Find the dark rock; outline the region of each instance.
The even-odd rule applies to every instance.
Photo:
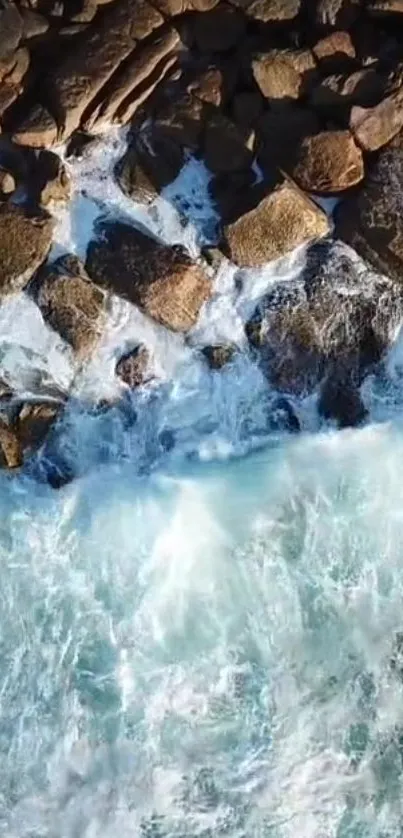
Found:
[[[202,352],[211,370],[219,370],[231,361],[236,350],[233,345],[217,344],[203,347]]]
[[[270,403],[269,418],[269,424],[271,432],[282,432],[286,431],[290,433],[298,433],[300,430],[300,422],[291,405],[288,399],[281,397],[277,397]]]
[[[367,12],[375,17],[381,17],[393,15],[403,15],[403,4],[402,0],[369,0],[366,6]]]
[[[37,450],[42,446],[51,428],[59,415],[61,408],[61,404],[42,403],[30,403],[26,402],[20,409],[17,422],[19,440],[24,453],[24,457]]]
[[[146,373],[149,366],[149,353],[145,346],[139,346],[122,356],[116,365],[115,373],[130,389],[135,389],[147,381],[151,377]]]
[[[209,192],[215,204],[223,223],[229,223],[234,221],[243,213],[254,207],[257,203],[256,192],[253,187],[255,182],[255,174],[249,166],[248,168],[232,172],[218,174],[209,182]]]
[[[264,372],[276,388],[297,395],[312,393],[322,382],[323,386],[320,406],[325,415],[345,423],[363,416],[351,388],[357,389],[366,374],[373,370],[392,343],[403,312],[403,291],[389,280],[380,276],[371,276],[362,264],[357,262],[355,255],[340,243],[319,244],[309,250],[305,271],[301,278],[293,282],[279,283],[260,301],[253,316],[247,326],[247,334],[252,345],[257,349]],[[342,400],[337,382],[345,384],[345,395]]]
[[[22,39],[24,41],[36,39],[45,34],[49,29],[49,23],[45,16],[29,8],[21,8],[20,12],[23,24]]]
[[[23,460],[23,453],[20,441],[16,429],[6,416],[2,413],[0,416],[0,468],[14,469],[21,467]]]
[[[290,102],[298,99],[303,94],[307,92],[316,78],[316,64],[313,54],[310,50],[271,50],[267,53],[262,53],[252,61],[252,68],[254,77],[263,95],[273,106]]]
[[[224,2],[219,4],[216,8],[201,15],[195,16],[191,22],[192,32],[195,44],[198,49],[203,52],[224,52],[236,46],[242,37],[245,27],[245,20],[243,14]]]
[[[74,256],[68,255],[60,258],[53,263],[43,268],[36,283],[35,298],[45,320],[63,339],[69,343],[78,357],[85,359],[91,354],[102,335],[102,328],[105,316],[104,305],[104,294],[88,277],[81,262]]]
[[[22,37],[23,29],[23,22],[20,14],[16,6],[13,2],[9,2],[5,0],[0,8],[0,60],[6,58],[14,53],[18,47]]]
[[[214,173],[231,172],[247,168],[253,162],[253,154],[245,143],[244,137],[238,128],[218,109],[211,107],[206,113],[206,124],[204,138],[204,157],[207,167]]]
[[[164,104],[158,111],[155,116],[154,124],[156,132],[181,146],[196,150],[198,149],[204,124],[206,109],[206,104],[196,97],[185,93],[184,95]]]
[[[336,27],[340,29],[349,29],[356,20],[360,12],[361,6],[361,0],[317,0],[316,11],[316,20],[317,24],[327,27]]]
[[[258,162],[266,173],[272,173],[274,168],[279,167],[290,173],[298,160],[298,152],[300,145],[306,137],[317,134],[320,130],[320,123],[317,115],[311,110],[295,105],[276,111],[269,111],[263,114],[257,125]]]
[[[12,65],[3,80],[4,86],[15,86],[20,87],[23,80],[29,68],[30,62],[30,54],[27,48],[21,47],[14,53]]]
[[[315,44],[312,50],[321,72],[325,74],[340,73],[350,72],[356,63],[356,52],[349,32],[345,31],[337,31],[323,38]]]
[[[400,632],[396,632],[393,645],[393,649],[390,660],[390,666],[396,673],[403,682],[403,631],[398,631]]]
[[[168,18],[182,14],[187,11],[206,12],[213,8],[218,4],[219,0],[155,0],[154,4],[164,16]]]
[[[43,106],[38,104],[33,106],[22,119],[13,134],[13,141],[18,144],[30,146],[37,148],[51,146],[57,141],[57,129],[56,122],[47,110]]]
[[[361,150],[356,144],[352,135],[347,131],[325,131],[316,135],[304,138],[298,150],[298,160],[292,171],[292,176],[301,188],[309,192],[324,193],[336,193],[350,188],[360,182],[364,176],[364,163]]]
[[[185,162],[184,153],[181,146],[151,130],[142,134],[133,134],[129,142],[128,148],[125,154],[117,164],[115,170],[115,176],[123,192],[134,200],[144,203],[149,203],[159,194],[162,189],[176,178]]]
[[[400,89],[381,101],[378,105],[372,108],[353,107],[351,114],[350,128],[358,144],[366,151],[375,151],[388,143],[403,127],[403,89]]]
[[[274,188],[259,203],[255,208],[241,216],[231,224],[227,225],[224,231],[224,251],[233,262],[241,267],[258,267],[283,256],[305,242],[325,236],[329,233],[329,222],[325,214],[303,193],[288,179],[282,177]]]
[[[30,215],[20,206],[14,206],[8,203],[0,207],[0,251],[2,255],[0,263],[0,297],[20,291],[25,287],[35,272],[45,259],[50,249],[52,241],[53,223],[51,217],[45,214],[39,215]]]
[[[241,9],[248,17],[265,23],[276,22],[281,23],[292,20],[296,18],[300,9],[300,0],[231,0],[232,4]]]
[[[349,379],[348,369],[344,375],[338,371],[334,375],[330,374],[322,385],[318,405],[319,413],[327,420],[335,420],[340,428],[353,427],[360,425],[367,416],[367,411],[363,403],[357,388]]]
[[[52,152],[47,150],[43,150],[38,153],[33,170],[29,190],[31,196],[34,202],[46,206],[52,201],[61,202],[67,202],[70,196],[70,179],[67,173],[66,168],[59,156]]]
[[[355,105],[364,106],[371,106],[376,104],[383,96],[385,89],[385,79],[372,69],[368,68],[356,71],[348,76],[342,75],[333,75],[326,78],[312,91],[310,99],[311,105],[330,119],[341,118],[347,123],[351,107]]]
[[[390,145],[381,152],[377,160],[368,173],[364,186],[356,196],[342,203],[336,212],[336,234],[353,247],[378,270],[390,276],[401,284],[403,276],[403,220],[402,203],[403,181],[403,132],[400,132]]]
[[[154,239],[137,229],[126,224],[106,222],[99,227],[99,238],[90,242],[88,249],[86,267],[89,274],[94,281],[111,290],[135,304],[152,318],[174,331],[187,331],[195,324],[200,308],[210,295],[211,291],[210,283],[200,266],[192,260],[186,250],[180,245],[170,247]]]
[[[264,102],[261,95],[255,91],[244,91],[236,94],[233,99],[232,104],[232,115],[234,122],[242,128],[255,128],[264,110]]]
[[[89,148],[98,142],[98,138],[92,134],[82,131],[76,131],[71,136],[66,146],[66,157],[68,158],[72,157],[78,159],[82,159]]]
[[[188,93],[195,96],[204,102],[206,102],[218,107],[223,103],[225,96],[225,81],[223,72],[217,67],[211,67],[202,72],[194,79],[190,82],[187,88]]]

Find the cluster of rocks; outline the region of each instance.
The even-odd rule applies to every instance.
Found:
[[[132,125],[125,154],[116,166],[115,176],[123,192],[135,201],[151,203],[178,174],[190,153],[202,159],[211,173],[210,192],[220,217],[216,256],[229,258],[239,269],[260,267],[302,245],[311,244],[305,273],[297,283],[272,290],[259,303],[246,328],[249,341],[271,382],[285,394],[303,395],[319,388],[319,409],[342,426],[360,423],[366,414],[358,392],[364,376],[380,362],[403,315],[402,278],[403,244],[403,5],[394,0],[106,0],[2,0],[0,16],[0,298],[27,288],[49,325],[70,345],[79,363],[87,360],[102,336],[109,290],[127,299],[164,327],[184,334],[192,328],[213,284],[205,263],[194,261],[182,246],[171,247],[123,222],[102,221],[88,249],[85,265],[70,254],[48,264],[53,231],[52,200],[68,200],[71,185],[64,164],[51,148],[64,141],[68,154],[80,154],[100,129],[114,122]],[[3,383],[0,393],[0,464],[17,468],[43,441],[63,407],[63,401],[20,403]],[[117,364],[116,373],[131,390],[150,378],[148,351],[135,346]],[[346,252],[328,244],[332,235],[352,245],[371,265],[390,278],[369,277]],[[234,346],[216,346],[203,348],[205,362],[218,371],[233,358]],[[333,225],[317,198],[339,197]],[[294,431],[297,424],[285,399],[278,408]]]

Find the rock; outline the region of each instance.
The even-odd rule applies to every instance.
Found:
[[[86,23],[91,22],[94,18],[96,14],[98,6],[96,0],[81,0],[79,7],[79,9],[72,14],[69,15],[70,21],[73,23]]]
[[[268,99],[272,106],[296,100],[309,88],[316,76],[316,65],[313,55],[310,50],[272,50],[261,54],[252,61],[252,69],[254,77],[264,97]]]
[[[151,130],[140,135],[136,133],[131,137],[127,151],[115,167],[115,176],[124,194],[136,201],[143,203],[149,203],[155,199],[162,189],[176,178],[182,168],[185,159],[183,149],[178,145],[164,137],[159,136]]]
[[[164,16],[168,18],[182,14],[187,11],[206,12],[213,8],[218,4],[219,0],[155,0],[154,4]]]
[[[341,204],[337,209],[335,218],[337,235],[352,246],[361,256],[369,261],[377,270],[390,276],[398,282],[402,283],[403,271],[403,218],[401,197],[403,190],[403,132],[400,132],[390,145],[381,152],[376,163],[370,169],[363,187],[357,195]]]
[[[51,428],[59,415],[61,408],[61,404],[49,403],[30,403],[28,402],[23,405],[18,414],[17,427],[17,432],[21,447],[24,453],[24,458],[31,453],[39,449],[43,444]]]
[[[356,55],[355,48],[348,31],[336,31],[318,41],[312,49],[314,55],[320,69],[324,74],[349,72],[355,63]]]
[[[0,169],[0,193],[3,195],[9,195],[14,192],[16,184],[15,185],[15,180],[12,174],[4,169]]]
[[[52,201],[61,202],[66,202],[69,200],[71,191],[70,180],[64,164],[58,155],[48,150],[43,150],[38,153],[30,185],[29,185],[31,197],[33,198],[34,202],[46,206]]]
[[[23,207],[8,203],[0,206],[0,249],[2,256],[0,263],[0,297],[20,291],[25,287],[35,272],[45,259],[51,247],[54,222],[47,214],[34,216],[27,213]]]
[[[268,111],[263,114],[257,125],[257,133],[258,161],[266,173],[272,173],[274,168],[279,167],[290,173],[297,161],[299,148],[304,139],[309,136],[317,134],[320,130],[320,122],[314,111],[295,105],[277,111]]]
[[[18,47],[22,37],[23,29],[23,22],[20,14],[16,6],[13,2],[5,1],[0,8],[0,60],[6,58],[14,53]]]
[[[114,115],[114,121],[124,125],[130,122],[137,115],[141,108],[151,96],[151,94],[161,88],[163,81],[172,81],[177,80],[181,77],[182,71],[178,61],[176,51],[168,54],[159,62],[154,71],[143,85],[139,85],[123,102]]]
[[[231,361],[236,350],[233,345],[217,344],[215,345],[209,345],[202,348],[202,353],[210,369],[215,370],[219,370]]]
[[[4,117],[5,113],[10,107],[17,99],[21,91],[20,86],[10,84],[3,82],[0,87],[0,117]]]
[[[300,0],[231,0],[232,4],[241,9],[249,17],[265,23],[276,22],[284,22],[292,20],[297,17],[300,9]]]
[[[353,107],[351,114],[350,128],[358,144],[366,151],[375,151],[388,143],[403,127],[403,89],[400,89],[381,101],[378,105],[372,108]]]
[[[357,71],[347,76],[338,74],[327,77],[311,93],[311,105],[324,115],[334,119],[335,113],[338,118],[343,117],[347,121],[351,107],[355,105],[366,106],[374,105],[384,96],[385,80],[372,69],[368,68]]]
[[[330,229],[328,220],[325,214],[287,178],[282,178],[276,188],[272,191],[253,209],[243,215],[224,229],[224,251],[232,261],[240,267],[258,267],[283,256],[300,245],[314,239],[326,236]]]
[[[159,70],[161,63],[165,66],[167,57],[175,53],[174,62],[179,45],[179,35],[173,28],[169,28],[162,34],[157,33],[154,39],[147,41],[147,45],[140,45],[126,61],[124,66],[113,78],[108,85],[107,92],[100,103],[97,103],[93,112],[87,114],[84,125],[87,130],[91,130],[95,125],[108,124],[119,117],[120,110],[126,111],[125,100],[130,98],[130,105],[133,105],[133,100],[137,100],[140,106],[153,91],[156,85],[162,79]]]
[[[90,147],[95,145],[99,141],[98,137],[83,131],[76,131],[71,136],[66,146],[66,155],[67,159],[72,157],[81,160],[88,151]]]
[[[195,96],[204,102],[206,102],[218,107],[224,102],[225,96],[225,81],[223,73],[218,67],[210,67],[199,75],[188,84],[187,91],[190,94]]]
[[[393,341],[403,313],[403,293],[401,288],[382,276],[371,276],[353,252],[340,243],[319,243],[308,251],[306,267],[302,275],[295,280],[277,283],[258,304],[247,326],[247,333],[252,346],[256,349],[263,370],[273,385],[284,392],[300,396],[316,391],[321,385],[320,408],[327,418],[333,418],[344,425],[361,421],[363,414],[351,389],[357,390],[366,375],[374,370]],[[346,391],[341,395],[342,383]]]
[[[362,153],[349,131],[324,131],[316,135],[304,138],[298,150],[298,161],[292,171],[292,176],[301,188],[309,192],[324,193],[336,193],[350,188],[360,182],[364,176],[364,163]]]
[[[22,19],[23,28],[22,33],[22,40],[25,41],[40,37],[46,33],[49,29],[49,23],[45,16],[29,8],[21,8],[20,12]]]
[[[402,0],[369,0],[366,6],[368,13],[376,17],[388,16],[396,14],[399,15],[403,14],[403,4]]]
[[[356,20],[360,12],[361,0],[318,0],[316,7],[316,21],[319,25],[329,27],[327,26],[349,29]]]
[[[245,27],[245,21],[243,16],[238,10],[233,8],[229,4],[222,2],[216,8],[201,15],[195,16],[192,20],[190,25],[195,44],[198,49],[203,52],[224,52],[236,46],[242,37]]]
[[[235,221],[240,215],[254,207],[259,200],[256,196],[255,180],[256,178],[253,169],[249,166],[248,168],[238,170],[234,172],[223,172],[215,176],[209,183],[209,193],[216,206],[223,223],[229,223]]]
[[[232,115],[234,122],[242,128],[255,128],[259,119],[263,113],[264,107],[264,102],[260,94],[255,91],[244,91],[236,94],[233,99],[232,104]]]
[[[206,124],[204,138],[204,157],[207,167],[214,173],[237,171],[249,167],[253,160],[253,154],[246,145],[242,134],[236,126],[218,109],[212,107],[206,113]]]
[[[185,332],[195,324],[201,306],[209,297],[211,292],[210,283],[203,271],[190,257],[186,250],[180,245],[170,247],[154,239],[137,229],[124,223],[106,223],[99,227],[99,238],[89,243],[86,266],[88,273],[94,281],[132,302],[153,319],[174,331]]]
[[[16,86],[20,86],[29,68],[30,62],[30,54],[27,48],[21,47],[14,53],[12,66],[10,68],[7,74],[3,79],[3,82],[7,85]]]
[[[104,294],[88,277],[81,262],[74,256],[68,255],[59,258],[53,263],[44,267],[39,275],[35,291],[35,300],[39,307],[45,320],[72,348],[77,356],[82,359],[88,358],[101,337],[105,317]]]
[[[21,467],[23,460],[23,454],[19,438],[15,428],[4,414],[0,414],[0,468],[14,469]]]
[[[132,390],[142,385],[147,379],[147,369],[149,365],[149,353],[145,346],[140,345],[133,350],[122,356],[116,365],[115,371],[117,376]]]
[[[95,20],[87,31],[85,39],[78,41],[76,50],[68,52],[59,65],[53,71],[48,83],[48,95],[50,105],[58,123],[60,139],[66,139],[79,126],[84,113],[124,60],[128,58],[138,41],[148,36],[163,23],[163,17],[145,0],[122,0],[107,7],[99,24]]]
[[[57,129],[56,122],[46,109],[41,105],[34,105],[28,112],[26,116],[22,119],[12,136],[13,141],[18,144],[30,146],[37,148],[55,145],[57,138]]]
[[[290,402],[285,397],[277,397],[270,403],[269,416],[269,426],[271,432],[281,432],[298,433],[300,430],[300,422]]]
[[[183,147],[194,150],[198,149],[204,124],[206,109],[205,103],[196,97],[189,94],[183,94],[183,95],[168,102],[165,102],[155,115],[154,124],[156,132],[159,135],[167,138]]]

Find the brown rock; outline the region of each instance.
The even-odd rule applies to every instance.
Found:
[[[231,0],[232,4],[241,9],[249,17],[265,23],[274,22],[280,22],[292,20],[298,15],[300,7],[300,0]]]
[[[52,241],[53,221],[49,215],[35,216],[29,216],[21,206],[14,206],[8,203],[0,207],[0,249],[2,256],[0,263],[0,296],[20,291],[25,287],[37,269],[45,259],[49,251]]]
[[[85,111],[123,61],[128,58],[138,41],[148,36],[163,23],[163,17],[145,0],[123,0],[107,8],[100,22],[95,21],[87,31],[86,38],[78,43],[76,49],[68,53],[58,68],[55,69],[49,81],[48,93],[59,125],[61,139],[65,139],[79,126]]]
[[[51,146],[57,141],[57,127],[53,118],[43,106],[38,104],[33,106],[20,123],[17,129],[13,134],[13,141],[18,144],[30,146],[37,148]]]
[[[161,82],[169,78],[173,80],[181,77],[181,70],[175,53],[170,53],[160,61],[154,71],[143,85],[141,85],[126,98],[115,115],[114,120],[125,126],[129,122],[130,122],[140,109],[143,104],[148,100],[152,92],[157,89]]]
[[[231,361],[235,353],[235,347],[231,345],[218,344],[216,345],[210,345],[202,348],[202,353],[210,369],[215,370],[221,370],[225,365]]]
[[[16,100],[20,94],[21,90],[20,85],[14,85],[3,82],[0,87],[0,117],[3,117],[5,113],[8,109]]]
[[[274,50],[260,55],[252,61],[252,68],[255,79],[263,95],[270,101],[271,105],[288,102],[299,98],[302,93],[306,92],[316,75],[316,65],[313,55],[310,50]]]
[[[351,112],[350,127],[359,145],[366,151],[375,151],[388,143],[403,127],[403,89],[393,93],[373,108],[354,107]]]
[[[312,110],[295,105],[277,111],[268,111],[261,116],[257,128],[258,161],[266,173],[271,174],[276,167],[280,167],[290,173],[297,161],[299,147],[304,138],[319,132],[321,126],[317,115]]]
[[[238,10],[223,2],[214,9],[201,15],[196,16],[192,19],[191,24],[192,32],[196,47],[203,52],[224,52],[236,46],[240,40],[244,32],[245,26],[245,20],[242,14]]]
[[[0,9],[0,60],[2,60],[15,52],[21,40],[23,29],[23,24],[21,16],[16,6],[13,2],[5,2]]]
[[[211,67],[204,71],[195,79],[190,82],[187,88],[188,93],[195,96],[203,101],[218,107],[223,103],[224,97],[224,79],[222,71],[216,67]]]
[[[13,60],[13,64],[9,71],[3,80],[7,85],[21,85],[22,82],[28,70],[30,62],[30,54],[27,48],[21,47],[15,52]]]
[[[45,16],[29,8],[21,8],[20,12],[22,19],[23,25],[22,40],[25,41],[40,37],[48,31],[49,27],[49,23]]]
[[[23,453],[19,438],[16,430],[5,415],[1,413],[0,420],[0,468],[14,469],[21,467],[23,460]]]
[[[351,69],[351,65],[355,63],[356,55],[355,49],[349,33],[345,31],[337,31],[318,41],[312,50],[321,71],[325,73],[340,73],[347,72]]]
[[[101,238],[90,243],[87,253],[86,267],[89,274],[94,280],[135,304],[152,318],[173,331],[187,332],[195,323],[200,309],[211,293],[210,283],[203,271],[190,257],[185,249],[180,246],[169,247],[128,225],[121,223],[105,223],[100,230]]]
[[[207,167],[214,173],[225,172],[231,172],[246,168],[251,165],[254,156],[245,143],[244,137],[238,128],[218,109],[210,108],[206,115],[206,123],[204,139],[204,156]]]
[[[316,135],[305,138],[300,145],[298,152],[298,161],[292,172],[293,177],[301,188],[309,192],[326,193],[335,193],[348,189],[361,181],[364,176],[364,163],[362,153],[355,143],[353,137],[349,131],[325,131]]]
[[[25,457],[40,448],[44,442],[52,426],[56,420],[61,410],[61,405],[53,403],[30,403],[26,402],[22,407],[18,415],[17,426],[17,435]]]
[[[360,12],[361,6],[361,0],[317,0],[316,11],[316,22],[320,25],[328,27],[329,26],[340,28],[350,28],[357,18]]]
[[[97,4],[97,0],[81,0],[78,10],[73,13],[69,15],[71,22],[76,23],[86,23],[91,22],[94,18],[96,14],[98,6]]]
[[[156,113],[154,123],[156,131],[159,135],[166,137],[183,147],[187,147],[194,150],[198,149],[204,124],[206,109],[205,103],[196,97],[188,94],[185,94],[180,97],[165,103]]]
[[[57,155],[50,151],[46,150],[41,150],[37,157],[30,186],[31,194],[37,203],[46,206],[52,201],[63,202],[67,202],[70,196],[70,179],[67,173],[65,165]]]
[[[376,17],[389,16],[389,15],[398,14],[398,15],[403,13],[403,0],[369,0],[366,6],[368,13]]]
[[[403,280],[403,217],[401,203],[401,197],[403,189],[403,132],[400,132],[391,143],[380,154],[377,161],[370,169],[363,187],[356,196],[341,204],[336,213],[336,235],[353,247],[379,271],[390,276],[400,284]]]
[[[183,165],[185,159],[182,147],[167,139],[157,135],[152,130],[144,134],[134,134],[131,139],[126,153],[117,164],[115,168],[115,176],[123,192],[134,200],[143,203],[149,203],[159,194],[162,189],[176,178]]]
[[[330,230],[328,218],[317,206],[288,179],[283,179],[274,190],[261,200],[257,207],[246,213],[233,223],[226,226],[224,233],[224,249],[229,258],[240,267],[258,267],[283,256],[300,245],[314,239],[326,236]]]
[[[91,353],[102,335],[102,328],[105,316],[104,307],[104,294],[88,277],[81,262],[74,256],[68,255],[60,258],[50,265],[43,268],[38,279],[38,285],[35,298],[44,318],[55,331],[71,346],[78,357],[82,359],[87,358]]]
[[[149,364],[149,353],[145,346],[140,345],[133,350],[122,356],[116,365],[115,373],[130,389],[134,389],[145,383],[149,377],[147,371]]]
[[[213,8],[218,4],[219,0],[155,0],[154,4],[164,16],[168,18],[182,14],[187,11],[206,12]]]

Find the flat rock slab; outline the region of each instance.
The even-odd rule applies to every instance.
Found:
[[[25,287],[38,268],[44,262],[51,246],[54,223],[50,215],[31,216],[22,207],[6,204],[0,207],[0,297],[20,291]]]
[[[297,162],[291,173],[293,177],[301,188],[309,192],[333,194],[350,188],[359,183],[364,177],[364,162],[361,150],[356,144],[352,135],[349,131],[325,131],[316,135],[307,137],[302,141],[297,152],[298,158]]]
[[[243,215],[233,223],[225,226],[223,248],[226,255],[239,267],[259,267],[285,255],[303,243],[326,236],[331,229],[326,214],[289,180],[284,178],[273,191],[263,198],[256,207]]]
[[[181,246],[167,246],[132,226],[117,222],[102,224],[99,229],[100,238],[91,242],[88,248],[86,266],[89,276],[103,287],[129,300],[153,319],[174,331],[186,332],[195,324],[201,307],[211,294],[211,283],[201,267],[191,259],[187,251]]]

